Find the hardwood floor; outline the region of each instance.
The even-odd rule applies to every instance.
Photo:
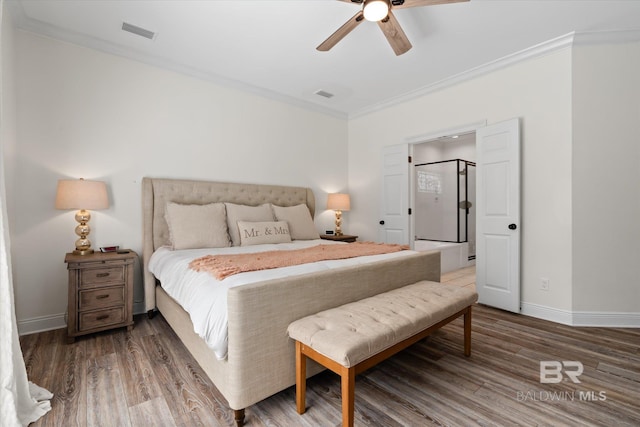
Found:
[[[446,326],[428,338],[358,376],[356,384],[356,425],[387,426],[423,426],[427,425],[480,426],[516,425],[533,426],[640,426],[640,329],[574,328],[477,305],[473,315],[472,354],[470,358],[463,357],[462,319]],[[125,328],[79,338],[74,344],[66,345],[64,329],[20,337],[29,379],[53,392],[52,410],[33,426],[232,426],[233,418],[223,399],[162,318],[158,316],[151,320],[139,315],[132,332],[127,333]],[[339,377],[329,372],[323,372],[307,381],[307,413],[298,416],[295,406],[295,391],[292,387],[246,409],[246,426],[335,426],[341,423]],[[567,376],[558,384],[540,382],[540,361],[579,361],[585,369],[576,384]],[[442,275],[442,281],[455,286],[475,286],[475,271],[471,268]]]

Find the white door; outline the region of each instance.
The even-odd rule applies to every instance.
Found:
[[[409,144],[402,144],[383,148],[382,164],[382,193],[381,198],[379,239],[381,242],[408,245],[409,241]]]
[[[520,140],[519,119],[514,119],[477,129],[476,139],[477,161],[477,208],[476,285],[480,303],[514,312],[520,312],[520,150]]]

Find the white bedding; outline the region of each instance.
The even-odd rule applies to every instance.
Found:
[[[271,279],[320,271],[335,268],[373,262],[380,260],[405,256],[413,251],[403,251],[387,254],[361,257],[342,260],[323,261],[288,267],[235,274],[219,281],[206,272],[195,272],[187,266],[194,259],[211,254],[255,253],[264,251],[300,249],[322,244],[346,244],[342,243],[317,239],[308,241],[294,241],[290,243],[256,245],[252,246],[180,250],[171,250],[164,246],[155,251],[149,262],[149,269],[160,282],[164,290],[189,313],[196,333],[206,341],[220,360],[226,358],[227,348],[227,290],[232,287]]]

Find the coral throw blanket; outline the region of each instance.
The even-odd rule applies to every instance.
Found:
[[[335,260],[396,252],[409,249],[409,246],[393,244],[382,244],[370,242],[356,242],[342,245],[326,245],[322,244],[308,248],[295,250],[271,251],[247,254],[217,255],[209,255],[195,259],[189,264],[189,268],[198,272],[208,272],[219,280],[238,273],[292,266],[326,260]]]

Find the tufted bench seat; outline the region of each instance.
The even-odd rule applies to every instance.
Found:
[[[474,290],[428,281],[422,281],[410,285],[318,313],[292,322],[288,328],[289,336],[296,342],[296,400],[298,413],[303,414],[305,410],[306,374],[306,358],[308,357],[341,376],[343,426],[352,426],[354,419],[355,376],[425,337],[435,330],[464,314],[464,355],[470,356],[471,322],[471,305],[477,301],[477,294]]]

